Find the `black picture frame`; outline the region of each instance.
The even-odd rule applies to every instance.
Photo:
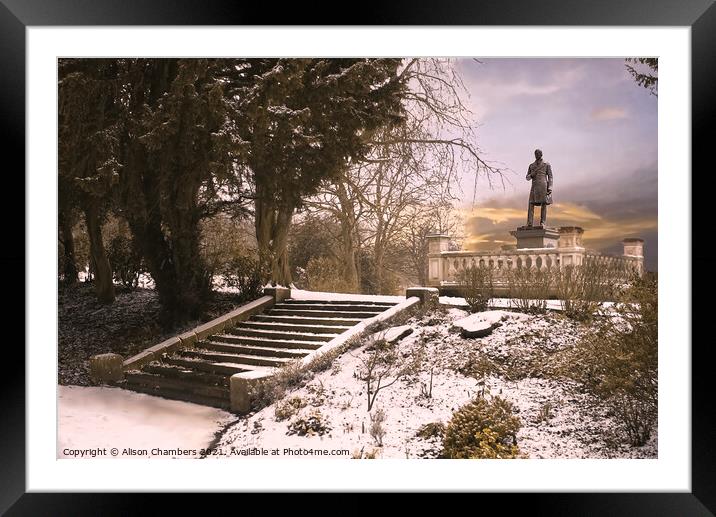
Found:
[[[707,126],[715,119],[716,49],[716,7],[711,0],[588,0],[577,3],[566,0],[504,0],[500,2],[465,0],[449,3],[395,1],[387,5],[361,3],[348,13],[314,4],[286,5],[269,13],[264,5],[222,0],[199,2],[188,0],[159,1],[137,0],[0,0],[0,121],[6,189],[12,189],[18,213],[24,213],[25,180],[20,171],[25,171],[25,31],[29,26],[142,25],[346,25],[490,25],[513,26],[541,25],[560,26],[690,26],[692,38],[692,171],[712,172]],[[711,386],[712,368],[708,356],[711,338],[673,345],[692,349],[692,492],[670,493],[509,494],[511,504],[526,505],[532,512],[563,515],[713,515],[716,510],[716,442],[712,424],[715,411]],[[113,515],[142,513],[134,494],[51,494],[25,493],[25,355],[17,340],[5,339],[0,380],[0,513],[11,515]],[[711,207],[706,197],[708,189],[695,188],[698,175],[684,171],[669,171],[684,175],[684,181],[692,181],[692,236],[703,235],[710,218],[704,211]],[[16,245],[0,251],[3,271],[24,271],[8,280],[18,294],[26,276],[32,273],[26,269],[24,245]],[[707,321],[712,307],[696,301],[698,293],[711,290],[713,282],[706,277],[692,296],[692,333],[698,323]],[[691,271],[706,270],[715,263],[707,248],[691,248]],[[7,309],[6,322],[23,320],[32,308],[16,302]],[[25,227],[17,224],[5,230],[6,242],[25,243]],[[184,497],[161,498],[163,510],[186,504]]]

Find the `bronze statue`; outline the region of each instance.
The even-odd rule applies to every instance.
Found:
[[[552,204],[552,187],[553,179],[551,167],[549,163],[542,160],[542,151],[538,149],[534,151],[536,160],[529,165],[528,171],[526,179],[532,181],[529,201],[527,226],[533,226],[534,212],[534,206],[537,205],[541,206],[540,217],[540,226],[544,227],[546,224],[546,219],[547,205]]]

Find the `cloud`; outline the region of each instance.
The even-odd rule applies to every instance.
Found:
[[[580,226],[585,229],[584,240],[586,246],[593,249],[600,250],[620,248],[621,240],[628,237],[641,237],[654,234],[657,230],[657,219],[655,214],[649,213],[630,214],[626,212],[606,213],[601,214],[587,206],[570,202],[551,205],[548,210],[548,221],[551,226]],[[526,223],[526,208],[519,208],[515,206],[482,206],[465,212],[465,224],[466,236],[463,242],[464,249],[485,251],[499,249],[502,244],[515,242],[508,232]],[[539,217],[539,207],[535,207],[535,217]],[[515,197],[512,202],[519,202]]]
[[[497,225],[504,223],[525,219],[527,207],[519,208],[512,206],[505,207],[485,206],[481,206],[471,210],[465,215],[467,219],[483,219]],[[602,217],[586,207],[578,204],[566,202],[567,203],[557,203],[550,206],[549,211],[550,218],[566,219],[573,221],[573,225],[602,219]],[[536,214],[540,209],[536,207]]]
[[[592,120],[603,121],[626,119],[628,114],[624,108],[614,107],[601,107],[593,110],[590,115]]]
[[[483,206],[472,210],[465,216],[468,218],[480,218],[488,220],[494,224],[498,224],[517,219],[522,219],[526,211],[511,207],[491,207]]]

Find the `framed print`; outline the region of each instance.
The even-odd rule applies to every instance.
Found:
[[[8,174],[25,193],[25,231],[10,223],[4,260],[11,280],[25,282],[25,349],[5,347],[2,510],[15,515],[50,513],[61,506],[67,513],[131,511],[133,492],[361,491],[532,492],[517,500],[549,514],[712,514],[716,509],[715,457],[711,440],[708,341],[693,339],[692,324],[705,320],[709,304],[692,296],[709,290],[708,274],[693,289],[691,275],[712,265],[695,231],[710,203],[692,200],[696,166],[706,170],[706,125],[712,120],[716,9],[709,1],[643,3],[586,2],[576,8],[567,2],[371,7],[357,10],[348,25],[289,8],[262,27],[263,12],[222,2],[142,5],[1,0],[2,106],[6,153],[26,175]]]

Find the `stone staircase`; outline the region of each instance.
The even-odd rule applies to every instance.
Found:
[[[199,341],[192,347],[166,353],[138,369],[125,371],[123,380],[116,383],[121,387],[139,392],[226,409],[230,408],[230,377],[237,373],[261,370],[268,373],[294,360],[302,358],[324,346],[365,319],[374,318],[398,303],[351,300],[329,301],[288,299],[274,305],[266,312],[253,315],[249,319]]]

